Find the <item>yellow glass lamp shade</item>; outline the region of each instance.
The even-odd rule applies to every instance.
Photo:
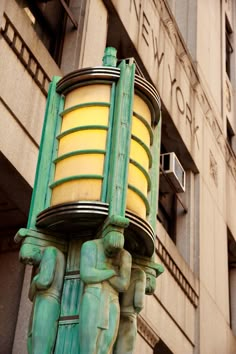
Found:
[[[64,109],[67,109],[75,106],[79,104],[85,104],[91,102],[105,102],[109,103],[110,101],[110,92],[111,88],[110,85],[102,84],[92,84],[84,86],[75,89],[67,94],[66,97]]]
[[[109,110],[111,86],[107,84],[93,84],[77,88],[69,93],[65,98],[65,103],[60,134],[57,138],[59,142],[57,158],[55,160],[55,169],[54,182],[52,186],[51,206],[63,203],[83,200],[84,201],[99,201],[101,196],[107,135],[109,120]]]
[[[148,204],[147,200],[148,192],[150,186],[149,171],[151,164],[151,157],[150,148],[152,136],[151,121],[151,113],[148,104],[139,96],[135,93],[134,98],[132,125],[131,135],[132,134],[130,150],[130,157],[128,177],[127,207],[128,209],[145,219],[148,212]]]

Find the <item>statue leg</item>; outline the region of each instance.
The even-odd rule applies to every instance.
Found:
[[[86,290],[83,296],[82,301],[80,312],[79,340],[80,346],[80,354],[97,354],[96,348],[98,335],[100,330],[99,331],[98,325],[100,309],[100,299],[99,297],[100,293],[100,289],[93,288],[93,289]]]
[[[107,354],[112,353],[112,349],[116,339],[118,331],[119,326],[119,322],[120,310],[118,301],[117,300],[110,303],[109,314],[109,325],[108,329],[104,330],[101,331],[101,333],[99,341],[98,340],[99,345],[97,354]]]
[[[60,313],[60,305],[58,301],[51,297],[47,296],[43,295],[37,295],[34,307],[34,313],[32,327],[32,354],[51,354],[54,346],[57,333],[58,321]]]
[[[121,314],[120,320],[120,324],[118,334],[113,353],[116,354],[132,354],[134,350],[135,343],[137,332],[137,314]]]

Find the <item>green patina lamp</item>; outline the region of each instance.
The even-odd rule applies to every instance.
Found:
[[[50,262],[48,254],[54,254],[54,275],[59,263],[61,268],[56,279],[61,288],[61,295],[57,297],[60,304],[60,313],[55,320],[58,324],[57,335],[52,334],[54,342],[54,353],[80,353],[77,339],[79,328],[79,310],[83,289],[80,279],[80,253],[82,244],[86,241],[104,237],[109,234],[124,235],[125,242],[124,247],[131,255],[133,264],[155,273],[156,277],[163,272],[163,267],[154,262],[159,173],[161,116],[159,95],[153,86],[140,76],[135,74],[135,65],[132,59],[124,60],[117,66],[116,49],[109,47],[105,52],[102,66],[77,70],[61,78],[55,77],[50,86],[41,141],[35,182],[27,228],[19,230],[15,240],[23,240],[21,259],[27,263],[39,264],[43,273],[43,263],[47,269]],[[38,263],[28,255],[33,247],[39,250]],[[36,275],[35,285],[42,286]],[[33,353],[31,343],[28,350]],[[63,273],[61,263],[65,264]]]

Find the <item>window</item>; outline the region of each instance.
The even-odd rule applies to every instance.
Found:
[[[231,148],[232,148],[232,140],[234,136],[234,133],[230,123],[228,119],[227,120],[227,140]]]
[[[158,212],[158,216],[157,214],[158,219],[162,224],[165,229],[174,242],[176,242],[176,218],[177,202],[175,190],[170,181],[167,174],[165,172],[169,167],[165,165],[168,163],[167,159],[164,159],[163,164],[160,169],[160,188],[159,193]],[[167,152],[163,145],[161,147],[161,154],[166,154]]]
[[[229,284],[229,301],[230,321],[230,326],[235,336],[236,334],[236,242],[229,230],[228,231],[228,264]]]
[[[164,154],[174,152],[176,157],[173,161],[178,162],[171,166],[175,170],[173,178],[169,173],[166,174],[161,171],[160,176],[159,201],[158,200],[159,208],[157,218],[165,229],[169,236],[175,244],[180,254],[193,271],[198,271],[198,247],[196,247],[199,230],[198,231],[199,209],[199,191],[200,181],[197,169],[192,158],[186,148],[182,138],[173,123],[172,119],[167,111],[163,108],[162,117],[161,153]],[[165,163],[163,168],[166,169]]]
[[[154,354],[173,354],[173,352],[168,348],[164,342],[160,339],[158,343],[155,345],[154,350]]]
[[[44,1],[40,0],[36,0],[32,1],[28,0],[17,0],[18,4],[24,9],[31,22],[34,29],[41,40],[44,44],[55,61],[60,65],[62,47],[66,21],[66,13],[61,1],[56,0]]]
[[[232,30],[231,28],[228,20],[226,16],[225,34],[225,56],[226,60],[225,65],[226,65],[225,69],[229,79],[231,78],[231,59],[233,51],[232,40]]]
[[[177,221],[177,216],[179,208],[178,203],[184,212],[188,212],[182,201],[179,193],[185,191],[185,172],[180,163],[176,155],[172,152],[168,153],[162,144],[161,149],[160,178],[159,199],[158,208],[159,206],[157,217],[164,227],[174,243],[176,243]]]
[[[164,193],[160,191],[159,199],[158,212],[158,219],[162,224],[173,241],[175,244],[176,242],[176,219],[177,202],[176,195],[173,191],[173,193]]]

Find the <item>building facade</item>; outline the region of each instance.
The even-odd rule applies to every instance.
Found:
[[[157,288],[154,295],[146,298],[145,307],[138,318],[138,335],[135,353],[174,354],[236,354],[236,219],[234,215],[234,205],[236,201],[236,120],[235,115],[236,63],[235,50],[236,8],[234,0],[102,0],[34,0],[1,0],[0,5],[0,173],[0,273],[2,281],[2,290],[0,294],[0,353],[25,354],[28,323],[31,305],[27,297],[31,276],[31,269],[20,264],[18,258],[19,245],[14,243],[14,236],[18,229],[26,226],[36,166],[49,82],[53,76],[61,76],[80,68],[101,65],[105,46],[116,47],[119,59],[134,57],[140,74],[156,86],[162,100],[162,127],[161,154],[175,153],[179,165],[173,165],[172,175],[164,162],[160,171],[159,209],[157,219],[156,260],[165,266],[165,273],[157,279]]]

